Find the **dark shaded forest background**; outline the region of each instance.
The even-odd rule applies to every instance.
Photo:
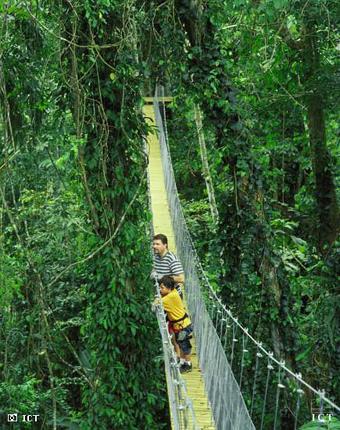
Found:
[[[149,278],[152,262],[149,253],[151,216],[148,206],[144,139],[148,131],[142,115],[143,96],[151,95],[158,81],[175,100],[167,109],[170,144],[177,183],[188,224],[209,279],[229,307],[257,339],[267,340],[266,345],[313,386],[325,388],[333,402],[340,403],[339,184],[339,106],[340,94],[339,57],[340,45],[335,32],[339,24],[339,5],[337,0],[191,0],[175,1],[101,0],[15,1],[0,4],[0,200],[0,412],[41,413],[41,428],[108,429],[126,429],[159,429],[168,427],[167,397],[157,325],[150,306],[154,288]]]

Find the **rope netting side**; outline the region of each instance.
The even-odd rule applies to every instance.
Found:
[[[314,388],[302,379],[301,374],[292,372],[283,361],[276,359],[272,352],[266,350],[261,343],[257,341],[222,302],[210,284],[198,257],[195,247],[188,230],[179,199],[172,166],[168,140],[165,108],[160,110],[156,92],[155,102],[156,122],[159,134],[168,200],[176,239],[177,252],[184,267],[186,278],[186,300],[195,325],[195,333],[199,358],[215,420],[219,428],[228,429],[241,429],[254,428],[254,423],[258,429],[281,429],[291,428],[298,429],[300,425],[312,418],[314,411],[335,416],[340,413],[340,408],[325,396],[325,392]],[[247,424],[238,422],[244,418]],[[159,87],[158,92],[163,91]]]

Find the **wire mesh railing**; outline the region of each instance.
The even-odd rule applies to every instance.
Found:
[[[158,88],[155,95],[154,106],[159,135],[168,201],[174,230],[178,255],[183,265],[186,277],[186,299],[193,322],[199,360],[217,429],[238,429],[242,430],[253,429],[265,430],[269,429],[296,430],[305,422],[316,421],[317,428],[326,428],[327,420],[340,414],[340,408],[326,396],[324,390],[317,390],[303,380],[301,374],[292,372],[283,361],[276,359],[273,354],[265,349],[262,344],[252,337],[220,299],[210,284],[200,262],[185,221],[176,186],[169,148],[167,130],[165,105],[158,103],[158,97],[162,95],[162,88]]]

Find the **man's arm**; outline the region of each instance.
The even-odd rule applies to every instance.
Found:
[[[177,275],[172,275],[173,280],[177,283],[184,283],[185,281],[184,273],[181,273]]]
[[[156,271],[157,270],[153,269],[150,275],[150,279],[154,280],[158,280],[160,277]]]
[[[181,263],[175,255],[173,253],[173,259],[170,263],[170,270],[171,275],[170,275],[176,283],[184,283],[185,279],[184,278],[184,271]]]

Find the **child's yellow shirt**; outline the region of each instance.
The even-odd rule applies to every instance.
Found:
[[[176,289],[174,289],[168,294],[166,296],[162,297],[162,301],[164,309],[167,313],[168,319],[172,321],[180,319],[186,314],[186,310],[180,297]],[[186,316],[186,318],[179,322],[172,325],[175,330],[179,330],[185,328],[191,324],[190,318]]]

